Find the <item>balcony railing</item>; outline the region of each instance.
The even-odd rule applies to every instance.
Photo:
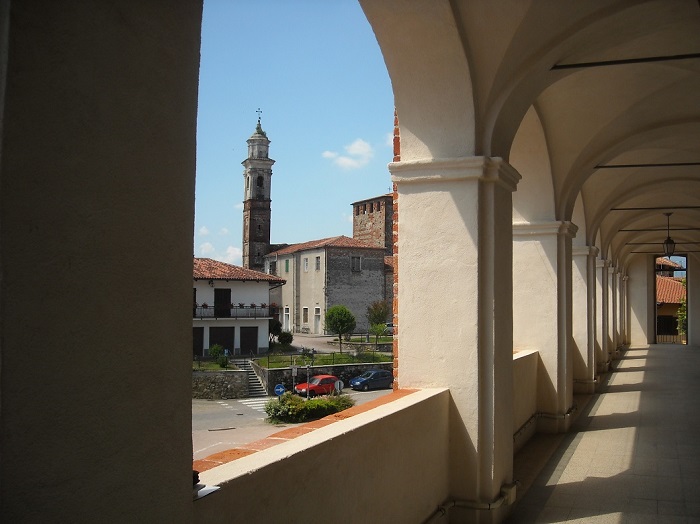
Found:
[[[250,318],[266,318],[271,317],[274,307],[270,306],[254,305],[242,305],[221,306],[217,305],[215,306],[197,306],[193,307],[193,318],[206,319]]]

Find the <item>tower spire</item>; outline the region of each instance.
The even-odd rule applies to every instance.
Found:
[[[242,261],[244,267],[260,271],[264,270],[264,257],[270,250],[271,188],[272,166],[274,162],[268,155],[270,141],[261,126],[261,111],[258,107],[258,117],[256,129],[252,136],[247,140],[248,148],[248,158],[242,162],[244,169],[243,249]]]

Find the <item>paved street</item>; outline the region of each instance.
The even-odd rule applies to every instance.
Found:
[[[192,425],[193,459],[200,459],[217,452],[229,449],[264,438],[287,427],[292,427],[298,424],[273,425],[267,422],[263,407],[265,403],[273,396],[264,398],[223,400],[192,400]],[[391,389],[379,390],[364,392],[357,392],[346,388],[345,393],[353,397],[358,405],[391,393]]]

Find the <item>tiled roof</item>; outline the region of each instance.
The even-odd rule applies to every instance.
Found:
[[[682,283],[681,279],[671,277],[657,276],[656,279],[656,303],[679,304],[686,295],[686,290]]]
[[[378,249],[382,250],[384,249],[346,236],[340,236],[321,239],[297,244],[293,244],[279,250],[270,253],[265,256],[278,255],[285,255],[307,250],[329,247],[364,249]]]
[[[665,257],[657,257],[655,261],[656,265],[659,266],[663,266],[676,269],[682,269],[681,265]]]
[[[207,258],[195,258],[193,260],[193,278],[195,279],[248,281],[266,281],[274,283],[283,283],[287,281],[276,276],[253,270],[225,263]]]

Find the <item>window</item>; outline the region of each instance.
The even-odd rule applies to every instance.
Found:
[[[372,203],[370,203],[369,208],[369,212],[372,213],[374,212],[374,204]]]
[[[263,178],[262,176],[258,176],[257,179],[257,187],[262,188],[263,186]]]
[[[277,274],[276,261],[270,261],[269,264],[269,274],[275,275]]]
[[[285,272],[288,273],[289,271],[289,260],[287,260],[289,259],[285,260]]]
[[[309,308],[307,307],[303,307],[302,314],[302,321],[304,324],[308,324],[309,310]]]
[[[316,256],[315,261],[315,270],[318,271],[320,270],[321,261],[321,257],[320,256]]]
[[[308,266],[309,266],[308,262],[308,258],[304,258],[303,261],[304,272],[308,272]]]
[[[361,270],[361,257],[353,257],[355,256],[351,257],[351,268],[352,272],[360,272]]]

